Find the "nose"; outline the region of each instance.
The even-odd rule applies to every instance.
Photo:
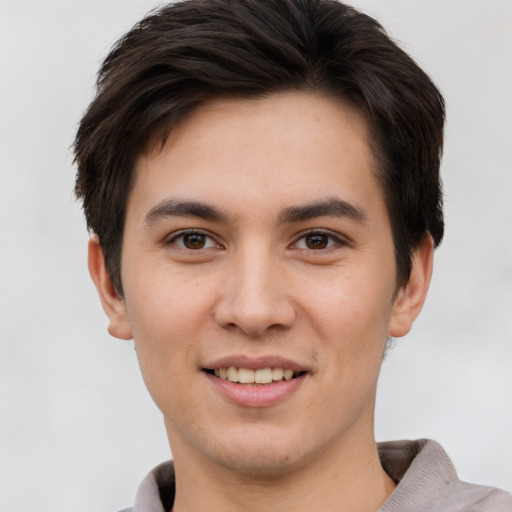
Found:
[[[296,319],[296,310],[290,292],[290,287],[287,283],[286,274],[273,256],[263,251],[245,251],[229,263],[225,278],[221,286],[221,294],[214,311],[215,320],[219,326],[231,330],[239,330],[250,337],[261,337],[270,332],[289,329],[294,323]]]

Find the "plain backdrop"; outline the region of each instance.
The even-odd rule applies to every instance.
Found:
[[[160,414],[149,398],[139,374],[132,343],[115,340],[106,333],[106,321],[86,268],[87,234],[81,212],[73,197],[74,170],[70,148],[79,118],[93,95],[96,69],[114,41],[157,4],[148,0],[46,0],[0,0],[0,512],[114,511],[131,504],[138,483],[152,467],[170,456]],[[449,112],[443,169],[446,197],[446,238],[435,259],[435,271],[429,299],[412,333],[399,341],[382,371],[377,407],[376,430],[378,440],[427,437],[440,441],[453,459],[462,479],[512,490],[512,104],[512,0],[359,0],[352,3],[380,20],[396,40],[428,72],[445,94]]]

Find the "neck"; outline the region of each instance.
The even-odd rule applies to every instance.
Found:
[[[192,510],[208,510],[212,512],[256,512],[269,511],[273,512],[304,511],[375,512],[397,486],[384,471],[380,463],[375,442],[372,437],[364,442],[352,440],[339,449],[331,450],[320,458],[315,459],[285,473],[249,475],[223,467],[201,457],[192,457],[178,446],[172,446],[176,472],[177,490],[173,512],[186,512]]]

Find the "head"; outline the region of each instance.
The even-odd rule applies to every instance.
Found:
[[[333,0],[190,0],[169,5],[145,18],[118,42],[104,62],[99,74],[97,95],[80,123],[75,143],[75,153],[78,166],[76,193],[83,203],[89,229],[98,236],[110,276],[118,294],[122,297],[121,258],[127,204],[134,184],[137,159],[163,145],[175,126],[210,101],[221,99],[255,99],[288,92],[312,93],[345,103],[356,109],[366,120],[370,134],[369,142],[376,165],[376,177],[382,189],[393,235],[397,289],[409,280],[412,251],[429,235],[438,246],[443,236],[442,196],[439,169],[443,135],[444,105],[442,97],[427,75],[388,36],[376,21],[350,7]]]
[[[83,199],[88,225],[95,234],[89,246],[89,267],[110,321],[109,331],[118,338],[134,338],[137,355],[148,390],[163,413],[175,463],[216,475],[220,468],[244,475],[286,474],[304,467],[328,468],[327,459],[355,465],[374,456],[373,417],[377,380],[388,336],[403,336],[410,328],[425,299],[432,266],[432,245],[441,241],[443,229],[439,175],[443,120],[443,100],[427,76],[391,41],[375,21],[338,2],[326,0],[191,0],[168,6],[144,19],[115,46],[100,71],[98,94],[81,122],[75,147],[78,166],[77,194]]]

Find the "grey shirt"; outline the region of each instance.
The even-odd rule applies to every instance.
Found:
[[[439,444],[431,440],[385,442],[378,444],[379,456],[383,467],[390,477],[398,483],[396,489],[376,512],[512,512],[512,494],[498,489],[466,483],[459,480],[449,457]],[[165,512],[171,510],[175,492],[174,464],[170,461],[158,466],[148,474],[138,489],[134,507],[123,512]]]

